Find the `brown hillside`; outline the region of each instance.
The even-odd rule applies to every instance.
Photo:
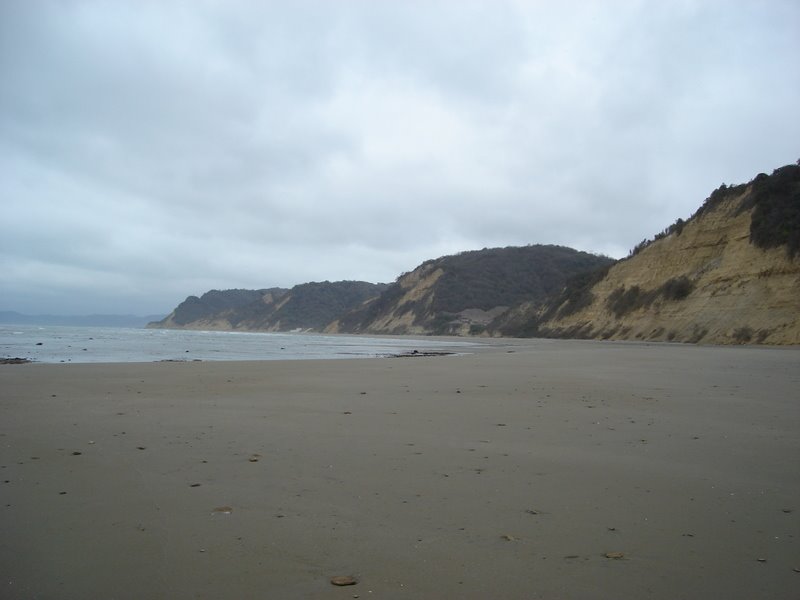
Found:
[[[741,343],[800,344],[800,256],[797,252],[797,215],[800,208],[800,167],[792,165],[776,171],[771,177],[761,175],[748,185],[718,190],[692,219],[659,239],[639,249],[635,255],[614,265],[584,296],[585,306],[571,312],[566,302],[534,315],[523,307],[517,310],[516,322],[537,320],[530,333],[547,336],[631,340],[654,340],[726,344]]]

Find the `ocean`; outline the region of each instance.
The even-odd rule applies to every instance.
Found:
[[[432,351],[465,352],[477,342],[458,341],[424,340],[401,337],[382,338],[350,335],[328,335],[297,333],[230,332],[96,327],[0,325],[0,358],[22,358],[43,363],[100,363],[115,362],[270,360],[335,359],[372,358],[405,353]]]

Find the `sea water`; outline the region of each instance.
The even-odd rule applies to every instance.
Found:
[[[93,327],[0,325],[0,358],[23,358],[42,363],[94,363],[117,362],[262,360],[333,359],[382,357],[389,355],[436,350],[463,352],[475,342],[463,341],[422,340],[400,337],[382,338],[347,335],[326,335],[299,333],[232,332]]]

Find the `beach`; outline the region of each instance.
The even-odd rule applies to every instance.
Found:
[[[0,365],[0,549],[0,598],[92,599],[163,598],[428,598],[433,599],[798,598],[800,575],[800,349],[542,340],[497,340],[466,355],[344,360]],[[353,576],[356,585],[332,586],[335,576]]]

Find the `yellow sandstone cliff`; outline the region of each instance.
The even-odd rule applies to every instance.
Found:
[[[750,242],[750,232],[753,207],[747,208],[752,184],[731,195],[687,222],[680,231],[675,231],[648,245],[635,255],[612,266],[605,277],[591,288],[592,303],[575,313],[548,318],[539,323],[540,334],[562,337],[583,337],[605,339],[673,341],[722,344],[739,343],[800,344],[800,255],[790,256],[785,245],[763,249]]]

